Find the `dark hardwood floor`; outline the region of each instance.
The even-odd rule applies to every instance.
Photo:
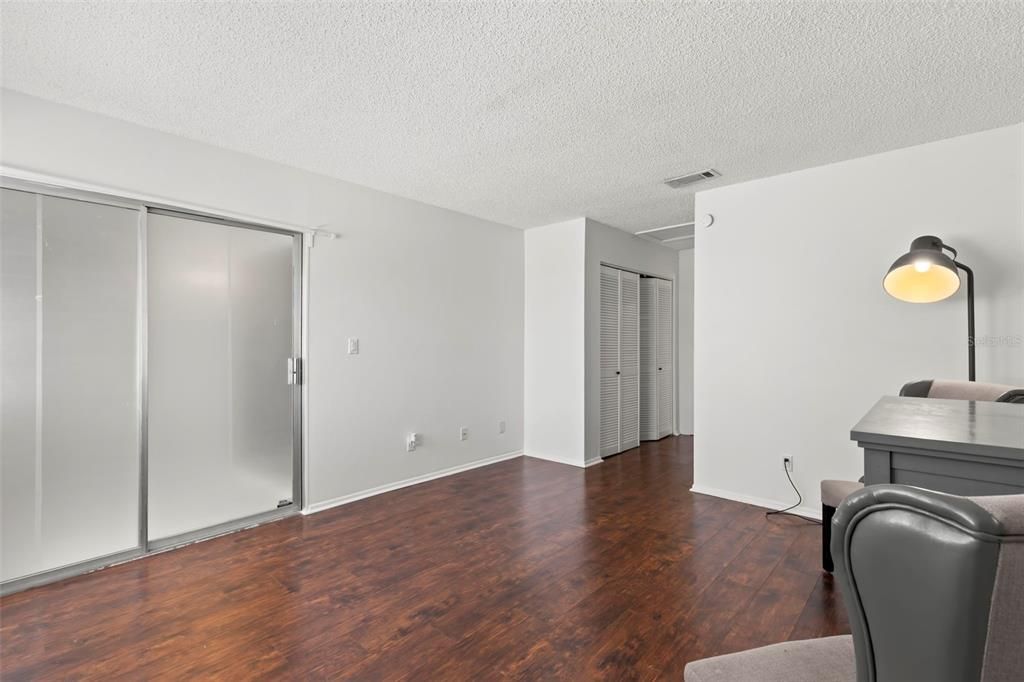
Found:
[[[691,493],[692,439],[681,437],[644,445],[586,470],[523,457],[308,516],[292,518],[7,597],[0,601],[0,674],[5,680],[86,678],[375,679],[680,679],[686,661],[780,641],[849,632],[837,586],[819,570],[819,528],[790,517],[765,518],[762,509]]]

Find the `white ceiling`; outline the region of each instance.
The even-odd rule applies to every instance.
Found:
[[[713,166],[724,176],[696,186],[701,189],[1024,121],[1024,4],[1019,2],[919,3],[531,3],[517,2],[439,3],[32,3],[2,3],[3,85],[15,90],[523,228],[583,215],[631,231],[692,219],[692,188],[674,191],[660,184],[665,178]]]

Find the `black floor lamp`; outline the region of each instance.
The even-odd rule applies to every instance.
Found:
[[[946,299],[958,291],[961,282],[958,270],[963,270],[967,278],[968,352],[969,381],[975,381],[974,275],[972,269],[957,261],[957,251],[934,236],[921,236],[912,241],[909,252],[898,258],[889,269],[883,281],[883,286],[887,293],[900,300],[916,303],[930,303]],[[952,258],[943,252],[951,252]]]

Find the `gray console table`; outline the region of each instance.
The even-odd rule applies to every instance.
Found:
[[[991,495],[1024,493],[1024,405],[1003,403],[899,397],[882,397],[851,431],[851,437],[864,451],[865,484],[894,483],[911,485],[959,495]]]

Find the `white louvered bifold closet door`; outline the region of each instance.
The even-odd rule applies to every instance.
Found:
[[[657,440],[673,432],[674,381],[673,310],[672,282],[666,280],[646,277],[640,281],[640,440]]]
[[[619,401],[620,405],[619,452],[639,446],[639,412],[640,408],[639,385],[639,340],[640,334],[639,311],[639,291],[640,277],[635,273],[621,271],[620,276],[620,333],[619,338],[620,360],[620,382]]]
[[[674,391],[673,372],[674,362],[673,327],[673,299],[672,282],[664,280],[657,280],[657,354],[658,432],[659,438],[669,435],[673,432]]]
[[[640,440],[654,440],[658,439],[657,357],[657,279],[646,277],[640,280],[640,375],[639,379],[640,397]]]
[[[620,409],[619,394],[619,330],[620,320],[619,271],[602,265],[600,277],[600,456],[607,456],[619,452],[620,435],[619,420]]]

